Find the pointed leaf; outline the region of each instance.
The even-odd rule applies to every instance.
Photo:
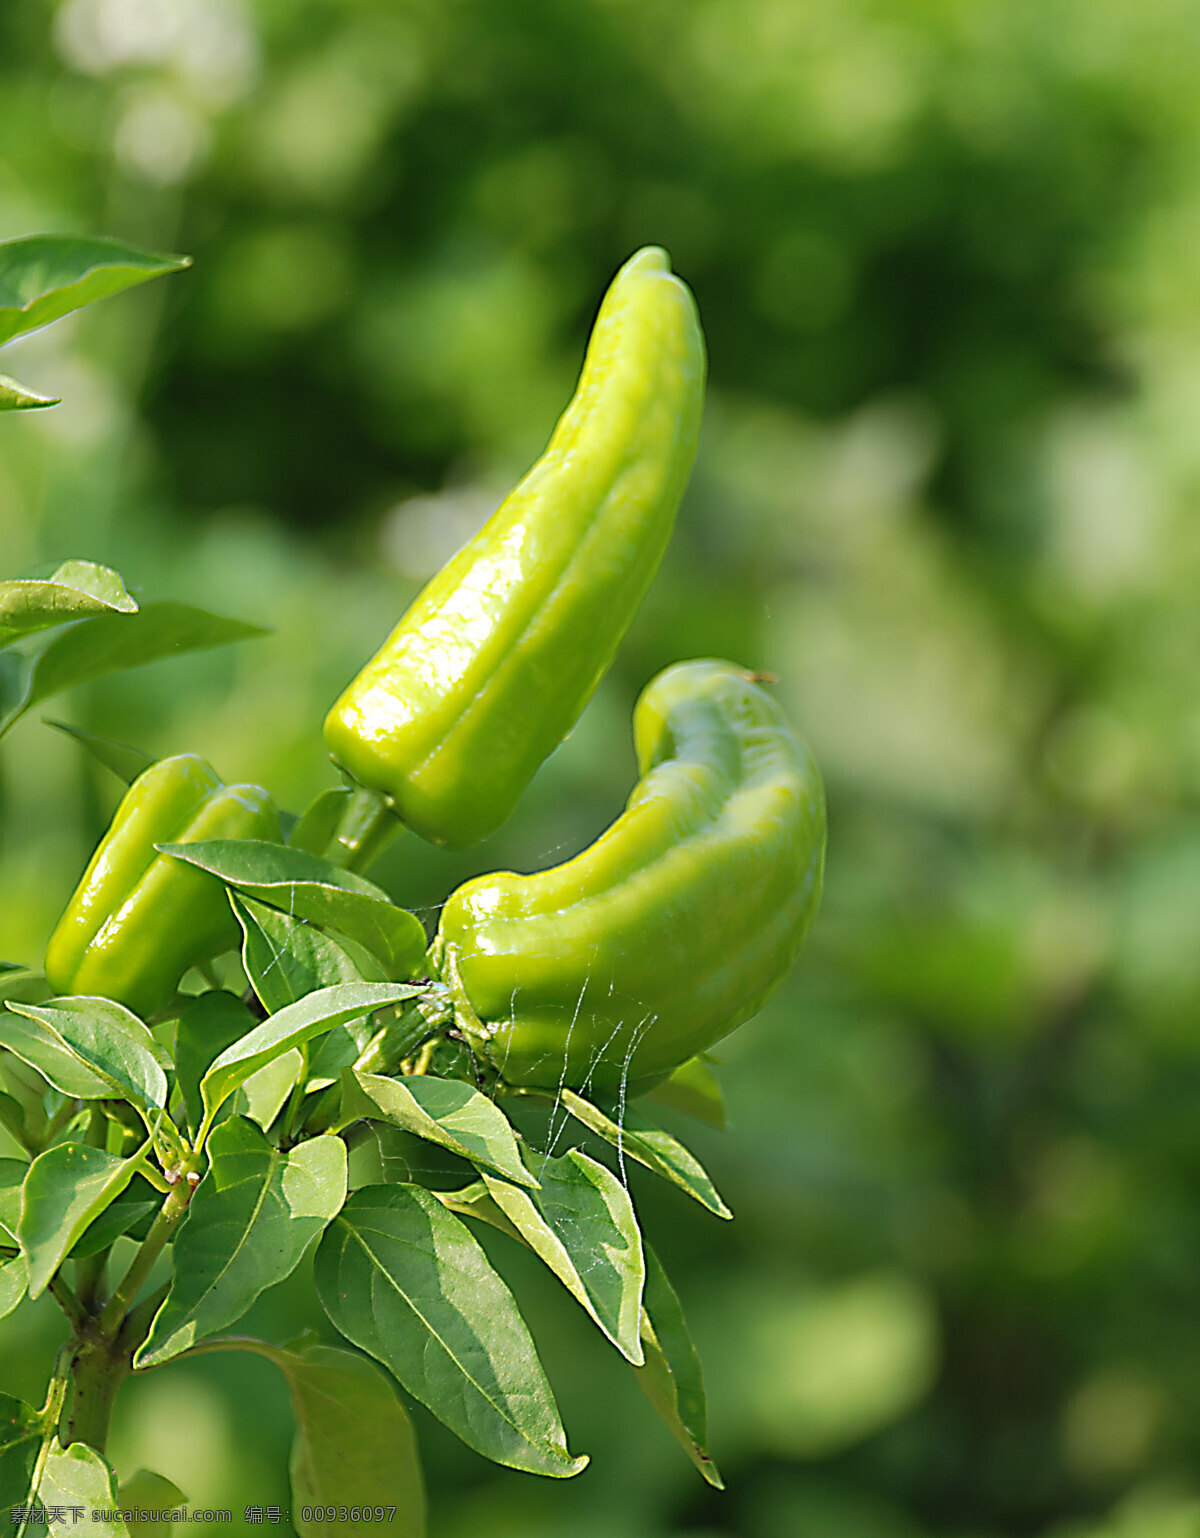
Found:
[[[59,999],[41,1006],[8,1001],[8,1010],[36,1022],[86,1070],[106,1083],[105,1098],[117,1096],[145,1109],[160,1109],[166,1106],[167,1083],[162,1064],[171,1062],[142,1021],[122,1006],[104,998],[82,996]],[[21,1056],[21,1050],[7,1039],[7,1018],[0,1014],[0,1041]]]
[[[346,1195],[346,1149],[340,1138],[325,1135],[300,1144],[285,1154],[272,1146],[258,1126],[244,1117],[232,1117],[215,1128],[208,1142],[211,1167],[197,1189],[174,1243],[174,1278],[169,1295],[156,1316],[148,1338],[137,1354],[135,1365],[142,1368],[167,1361],[200,1340],[238,1321],[264,1289],[291,1275],[309,1245],[341,1207]]]
[[[287,1377],[297,1424],[290,1465],[293,1501],[293,1521],[300,1538],[321,1534],[360,1534],[363,1526],[349,1517],[315,1521],[302,1515],[305,1507],[339,1508],[343,1512],[347,1506],[395,1508],[385,1530],[396,1538],[425,1538],[425,1496],[417,1445],[411,1421],[387,1377],[361,1355],[315,1343],[300,1351],[268,1347],[256,1348],[278,1365]]]
[[[422,990],[415,984],[342,984],[316,992],[278,1012],[220,1054],[203,1077],[201,1091],[206,1115],[212,1116],[228,1096],[260,1068],[286,1052],[357,1017],[414,996]]]
[[[458,1215],[484,1222],[529,1248],[522,1231],[514,1225],[497,1204],[482,1179],[458,1190],[439,1190],[432,1192],[442,1204]],[[387,1161],[383,1160],[385,1175],[390,1180],[387,1170]]]
[[[595,1106],[573,1091],[564,1088],[559,1096],[562,1105],[574,1117],[617,1149],[620,1156],[627,1155],[682,1189],[716,1215],[728,1219],[733,1215],[719,1195],[699,1161],[675,1138],[630,1111],[626,1112],[624,1126],[613,1121]]]
[[[364,878],[297,848],[255,840],[213,840],[158,846],[161,850],[211,873],[240,892],[255,897],[292,916],[335,929],[368,950],[382,962],[389,977],[407,979],[424,971],[427,943],[423,927],[415,915],[394,905],[383,891]]]
[[[364,980],[352,957],[337,943],[310,924],[250,898],[229,892],[231,905],[244,934],[242,961],[251,985],[268,1013],[274,1013],[321,988],[347,982],[360,982]]]
[[[706,1055],[700,1054],[681,1065],[667,1079],[650,1091],[645,1098],[651,1100],[687,1115],[717,1130],[725,1130],[727,1123],[726,1109],[720,1084]]]
[[[163,1476],[140,1468],[131,1478],[120,1486],[117,1496],[117,1504],[122,1511],[164,1512],[179,1512],[187,1505],[187,1499],[177,1486]],[[156,1538],[160,1534],[173,1532],[177,1524],[158,1518],[149,1517],[140,1520],[134,1516],[127,1524],[131,1538]]]
[[[8,1507],[25,1504],[29,1496],[35,1463],[45,1433],[43,1418],[40,1412],[22,1400],[0,1393],[0,1511],[7,1517]]]
[[[655,1254],[647,1245],[645,1249],[647,1270],[642,1331],[647,1363],[634,1371],[640,1387],[707,1482],[719,1490],[725,1485],[707,1447],[706,1402],[701,1369],[678,1298]]]
[[[147,768],[155,762],[152,756],[130,746],[114,742],[102,736],[86,731],[64,722],[44,717],[42,723],[72,737],[88,752],[128,786]]]
[[[51,1277],[88,1225],[123,1191],[141,1166],[140,1156],[125,1159],[82,1143],[57,1144],[37,1157],[26,1176],[18,1236],[29,1267],[29,1295],[34,1299],[44,1291]]]
[[[61,398],[44,396],[32,391],[7,375],[0,375],[0,412],[41,408],[61,404]]]
[[[0,242],[0,343],[43,326],[76,309],[162,275],[186,269],[192,263],[190,257],[151,252],[111,238],[42,233]]]
[[[487,1191],[529,1245],[554,1272],[603,1332],[631,1363],[640,1367],[645,1359],[639,1338],[645,1270],[640,1231],[628,1193],[611,1172],[579,1150],[570,1150],[563,1157],[536,1160],[540,1189],[531,1193],[484,1173]]]
[[[56,1033],[40,1021],[7,1011],[0,1011],[0,1045],[37,1071],[56,1089],[73,1099],[107,1099],[114,1095],[112,1082],[86,1066]]]
[[[553,1396],[516,1303],[472,1235],[430,1193],[417,1186],[368,1186],[352,1195],[319,1244],[313,1274],[325,1310],[339,1331],[390,1369],[408,1391],[427,1406],[468,1445],[498,1463],[555,1478],[580,1472],[588,1460],[570,1456]]]
[[[361,1118],[388,1122],[524,1186],[537,1186],[537,1182],[522,1162],[512,1124],[489,1098],[463,1082],[422,1075],[396,1079],[349,1070],[342,1077],[342,1125]]]
[[[83,1442],[74,1442],[64,1450],[56,1439],[51,1448],[34,1503],[40,1508],[61,1507],[82,1507],[87,1516],[88,1532],[115,1538],[129,1538],[129,1530],[122,1519],[100,1521],[94,1519],[97,1512],[118,1510],[115,1473],[100,1454]],[[32,1532],[43,1531],[39,1525],[28,1530]],[[57,1523],[50,1530],[57,1531]]]
[[[243,1115],[255,1122],[265,1131],[269,1128],[291,1094],[304,1067],[304,1053],[298,1049],[292,1049],[256,1072],[240,1087],[226,1104],[223,1113],[233,1116]]]
[[[245,1004],[235,995],[223,990],[213,990],[198,996],[181,1010],[176,1032],[176,1057],[177,1081],[183,1097],[190,1129],[195,1132],[202,1120],[203,1108],[200,1085],[205,1074],[219,1055],[255,1028],[256,1021]]]
[[[183,604],[165,602],[144,605],[134,614],[108,613],[80,619],[51,631],[48,638],[33,655],[18,657],[10,653],[0,654],[7,668],[0,675],[0,735],[7,731],[29,709],[57,692],[102,676],[169,657],[263,635],[264,629]]]
[[[126,590],[122,577],[112,569],[89,562],[74,560],[62,563],[48,579],[14,579],[0,582],[0,647],[20,637],[87,616],[108,612],[135,613],[139,606]]]

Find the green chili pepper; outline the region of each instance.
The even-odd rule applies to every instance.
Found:
[[[641,779],[621,816],[592,847],[564,865],[533,875],[491,874],[467,882],[447,900],[431,955],[436,970],[466,997],[458,1024],[510,1084],[642,1092],[757,1012],[788,972],[819,903],[825,844],[824,796],[818,769],[771,699],[745,671],[726,661],[700,660],[674,665],[649,683],[635,708],[634,733]]]
[[[45,959],[45,976],[57,993],[103,996],[123,1004],[142,1016],[152,1016],[168,1002],[185,970],[237,944],[238,930],[222,884],[210,874],[156,851],[157,844],[220,838],[280,839],[279,815],[266,792],[255,785],[224,786],[207,762],[187,753],[154,763],[132,784],[50,940]]]
[[[383,647],[347,689],[326,720],[325,739],[332,756],[359,782],[386,795],[400,819],[434,843],[465,848],[501,825],[539,765],[569,731],[604,674],[659,566],[696,450],[706,369],[703,342],[693,299],[658,248],[645,248],[623,265],[601,305],[577,389],[543,456],[472,541],[424,589]]]

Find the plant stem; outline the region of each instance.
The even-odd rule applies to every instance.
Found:
[[[64,1448],[75,1442],[83,1442],[102,1453],[106,1445],[116,1395],[131,1369],[130,1354],[118,1348],[111,1338],[77,1338],[76,1347],[70,1361],[71,1394],[68,1406],[60,1418],[59,1439]]]
[[[186,1178],[181,1178],[168,1195],[146,1238],[121,1282],[112,1295],[99,1318],[98,1328],[101,1335],[111,1337],[115,1336],[127,1312],[131,1308],[160,1254],[187,1210],[193,1189]]]
[[[56,1273],[48,1282],[48,1290],[61,1307],[74,1327],[78,1327],[86,1317],[86,1312],[77,1297],[60,1273]]]
[[[330,863],[349,870],[362,871],[370,864],[402,826],[381,794],[359,786],[353,791],[333,838],[326,850],[325,857]]]

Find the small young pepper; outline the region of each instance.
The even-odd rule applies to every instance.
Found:
[[[43,970],[56,993],[102,996],[117,1001],[142,1016],[152,1016],[168,1002],[185,970],[237,944],[238,928],[221,883],[208,873],[156,851],[156,844],[223,838],[280,839],[279,815],[267,793],[256,785],[224,786],[206,761],[186,753],[154,763],[131,785],[49,942]]]
[[[326,719],[325,740],[331,754],[361,784],[385,794],[400,819],[434,843],[463,848],[484,838],[504,821],[537,768],[569,731],[601,679],[660,564],[695,453],[704,391],[705,354],[694,302],[659,248],[645,248],[621,267],[601,306],[575,394],[542,457],[471,542],[427,585],[377,655],[349,686]]]
[[[435,970],[470,1002],[458,1021],[474,1047],[512,1084],[641,1093],[757,1012],[787,974],[819,903],[825,846],[825,805],[819,771],[773,701],[744,670],[727,661],[699,660],[673,665],[650,682],[636,705],[634,727],[640,779],[623,813],[594,845],[564,865],[533,875],[501,873],[477,877],[454,892],[445,905],[431,955]]]

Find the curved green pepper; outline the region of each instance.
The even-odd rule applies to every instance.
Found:
[[[131,785],[48,944],[44,971],[56,993],[102,996],[117,1001],[143,1016],[153,1015],[168,1002],[185,970],[237,944],[238,930],[222,884],[211,875],[156,851],[156,844],[223,838],[280,839],[279,815],[266,792],[255,785],[224,786],[207,762],[187,753],[154,763]]]
[[[772,700],[745,671],[726,661],[701,660],[671,666],[648,685],[635,708],[634,727],[640,779],[623,813],[594,845],[566,864],[534,875],[492,874],[467,882],[446,903],[430,957],[441,976],[470,1001],[458,1020],[475,1046],[511,1084],[643,1091],[758,1011],[787,973],[816,911],[821,888],[825,839],[824,795],[817,767]]]
[[[706,358],[694,302],[659,248],[645,248],[621,267],[601,306],[575,394],[542,457],[470,543],[424,589],[383,647],[346,690],[327,718],[324,735],[331,754],[359,783],[384,793],[402,821],[435,843],[465,848],[501,825],[537,768],[569,731],[604,674],[660,563],[695,452],[703,399]]]

